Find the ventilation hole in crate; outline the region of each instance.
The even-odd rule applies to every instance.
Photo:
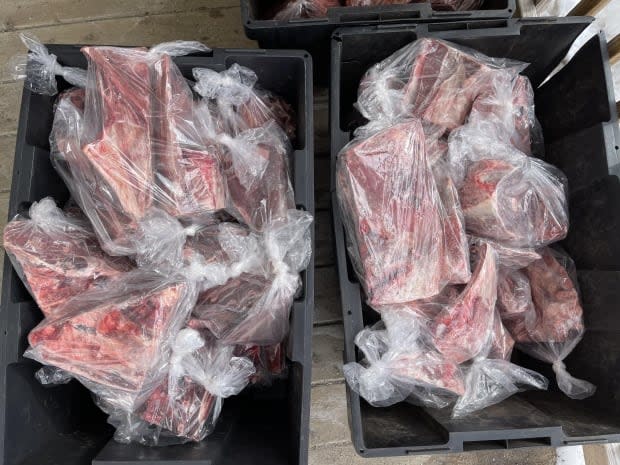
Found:
[[[511,13],[514,11],[511,9],[509,9],[508,12]]]
[[[350,310],[348,311],[347,312],[348,315],[352,315],[352,311]]]
[[[617,146],[615,146],[615,150],[619,150],[619,147]]]

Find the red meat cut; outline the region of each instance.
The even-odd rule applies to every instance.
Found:
[[[156,57],[141,49],[122,49],[114,47],[84,47],[82,51],[88,60],[88,82],[93,85],[87,86],[85,112],[85,139],[83,149],[93,167],[106,182],[118,201],[117,208],[134,221],[141,219],[152,204],[153,164],[151,137],[153,132],[152,67]]]
[[[473,159],[465,162],[465,175],[459,190],[459,195],[468,233],[494,240],[504,244],[519,247],[535,247],[560,240],[565,237],[568,229],[568,215],[565,191],[565,177],[560,171],[542,161],[525,155],[501,143],[495,143],[483,137],[476,140],[470,138],[463,142],[471,134],[464,131],[462,137],[450,139],[450,160],[457,160],[468,153],[473,153]],[[471,148],[465,148],[465,144],[471,144]]]
[[[431,327],[435,344],[438,350],[445,356],[456,363],[462,363],[478,355],[486,343],[493,327],[493,315],[495,307],[497,294],[497,273],[496,252],[487,244],[483,244],[478,251],[477,264],[471,279],[459,297],[452,305],[448,306],[434,318]]]
[[[35,203],[30,208],[30,218],[18,216],[9,222],[4,230],[3,245],[16,269],[42,311],[46,317],[55,317],[66,301],[92,288],[103,288],[110,282],[120,277],[131,268],[130,262],[123,258],[108,257],[101,249],[94,233],[86,221],[66,215],[59,209],[51,198],[47,198]]]
[[[426,157],[423,128],[418,120],[411,120],[380,131],[365,139],[355,141],[340,152],[337,169],[337,182],[338,196],[344,216],[354,264],[371,305],[402,303],[437,295],[447,283],[464,283],[469,276],[467,248],[458,249],[464,237],[459,221],[454,192],[449,185],[443,185],[440,193]],[[442,196],[446,201],[447,207],[442,202]]]
[[[158,113],[160,117],[153,119],[158,123],[156,135],[153,140],[153,149],[157,165],[156,180],[162,192],[156,192],[157,198],[167,212],[176,217],[197,217],[226,207],[226,187],[220,164],[221,150],[217,144],[204,136],[202,129],[195,114],[192,93],[186,81],[172,60],[168,55],[163,55],[155,65],[156,75],[159,81],[155,88],[157,93],[157,103],[162,106]]]
[[[187,284],[180,282],[164,283],[155,287],[151,284],[131,286],[128,278],[116,292],[110,289],[84,294],[69,302],[59,318],[45,320],[29,334],[28,339],[31,347],[26,355],[44,364],[55,366],[78,378],[81,382],[111,405],[132,412],[141,395],[155,387],[150,385],[159,368],[168,340],[184,321],[190,309],[189,290]]]
[[[237,139],[229,141],[223,157],[223,164],[228,187],[232,215],[255,231],[262,231],[270,222],[286,217],[287,210],[295,208],[294,195],[289,176],[288,160],[290,148],[285,135],[277,124],[272,122],[263,127],[247,130],[240,134]]]
[[[529,280],[529,287],[531,291],[531,304],[525,299],[524,310],[511,318],[505,318],[505,323],[518,343],[568,343],[575,338],[579,338],[583,331],[583,312],[575,286],[565,267],[560,264],[553,251],[548,248],[544,248],[539,251],[543,258],[532,263],[526,268],[521,276]]]
[[[212,422],[217,399],[202,386],[186,375],[177,380],[176,390],[181,394],[172,400],[169,394],[169,385],[167,380],[157,387],[146,400],[141,416],[146,422],[160,427],[180,437],[195,441],[199,441],[203,439],[206,432],[206,427]]]

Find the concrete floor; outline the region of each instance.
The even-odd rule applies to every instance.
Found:
[[[238,0],[0,0],[0,67],[15,53],[25,53],[17,34],[22,31],[34,32],[44,43],[100,43],[124,45],[148,45],[175,39],[199,40],[212,47],[256,47],[255,43],[245,38],[241,24]],[[316,306],[314,335],[311,425],[309,461],[313,465],[334,464],[392,465],[409,464],[481,464],[550,465],[556,463],[556,452],[551,448],[541,448],[439,456],[423,456],[388,459],[363,459],[356,455],[351,445],[347,417],[344,380],[342,376],[342,319],[332,247],[330,217],[327,111],[328,105],[325,91],[317,90],[315,115],[316,123],[317,247]],[[14,147],[22,85],[9,80],[0,73],[0,227],[4,227],[10,190]],[[603,464],[604,453],[595,445],[585,451],[589,463]]]

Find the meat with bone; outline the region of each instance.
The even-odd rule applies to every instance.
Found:
[[[462,251],[457,245],[464,238],[458,216],[450,204],[444,205],[441,198],[457,202],[448,185],[444,186],[440,194],[426,156],[423,127],[418,120],[411,120],[379,131],[365,139],[355,140],[341,151],[338,158],[337,173],[337,192],[343,214],[354,265],[371,305],[402,303],[437,295],[447,283],[464,283],[470,275],[466,246]]]
[[[121,277],[132,268],[127,259],[109,257],[102,251],[95,235],[88,222],[83,219],[67,216],[49,196],[30,206],[29,217],[19,215],[9,222],[4,230],[3,245],[16,270],[46,317],[55,317],[67,300],[92,288],[103,288],[111,282]]]
[[[28,335],[30,347],[25,355],[42,363],[60,368],[75,377],[109,405],[127,412],[133,411],[160,380],[169,352],[171,340],[189,315],[196,296],[191,286],[184,281],[164,280],[155,276],[144,275],[142,271],[136,271],[115,285],[102,290],[96,289],[73,298],[57,311],[58,317],[45,320]]]
[[[444,309],[434,318],[431,326],[434,342],[438,350],[447,358],[457,363],[462,363],[478,355],[486,342],[487,336],[492,330],[493,313],[495,309],[497,294],[497,263],[496,252],[487,244],[483,244],[478,251],[477,264],[473,272],[472,278],[456,301]]]
[[[404,47],[386,59],[370,68],[362,79],[359,89],[357,105],[362,114],[369,120],[385,119],[394,121],[405,117],[416,116],[451,130],[465,123],[475,100],[494,80],[494,76],[500,74],[514,79],[525,64],[504,59],[489,58],[477,52],[436,39],[424,38]]]
[[[463,376],[458,365],[447,359],[424,342],[426,328],[423,322],[415,315],[395,309],[384,312],[385,330],[380,325],[362,330],[356,337],[355,342],[364,357],[361,363],[349,363],[344,366],[345,377],[352,389],[374,406],[387,406],[407,399],[413,402],[432,407],[444,407],[457,396],[464,392]]]
[[[113,205],[120,214],[130,219],[130,223],[124,226],[129,229],[143,217],[153,202],[152,189],[154,178],[151,139],[154,129],[152,116],[154,109],[152,79],[154,62],[159,58],[141,49],[123,49],[115,47],[84,47],[82,51],[88,59],[88,81],[85,106],[83,150],[88,162],[106,184],[110,194],[118,201]],[[92,213],[86,209],[88,216]]]
[[[567,371],[563,361],[582,338],[584,332],[583,311],[575,284],[567,269],[574,267],[570,258],[555,250],[548,248],[544,248],[539,251],[542,258],[533,262],[524,270],[523,275],[529,279],[532,305],[527,305],[524,311],[504,316],[504,323],[516,341],[518,349],[536,358],[552,364],[560,389],[570,397],[577,399],[582,399],[593,394],[596,388],[589,382],[572,377]],[[517,297],[516,292],[511,298]]]
[[[450,165],[458,188],[467,231],[475,235],[495,240],[509,246],[524,247],[537,247],[565,238],[568,228],[568,212],[565,190],[566,178],[558,169],[538,159],[526,156],[498,138],[493,138],[492,125],[481,124],[464,126],[451,134],[449,153]]]
[[[164,55],[155,64],[156,77],[160,80],[155,88],[160,117],[154,119],[157,132],[152,142],[156,163],[156,180],[160,190],[157,195],[160,205],[173,216],[195,218],[222,209],[226,207],[226,188],[221,166],[221,149],[215,141],[203,135],[208,132],[202,128],[195,113],[195,106],[191,90],[184,77],[168,55]]]
[[[186,328],[178,333],[173,344],[168,376],[153,392],[139,410],[141,418],[151,425],[156,425],[185,440],[200,441],[211,431],[221,411],[223,399],[238,393],[244,388],[255,371],[251,359],[234,356],[234,347],[221,345],[208,333]]]
[[[210,69],[194,68],[193,74],[196,81],[194,90],[210,103],[212,116],[218,121],[214,125],[216,132],[224,131],[232,135],[236,135],[248,129],[255,129],[265,126],[272,120],[282,128],[291,141],[295,139],[296,127],[294,111],[290,104],[280,97],[268,91],[257,86],[258,76],[253,70],[239,65],[235,63],[226,70],[219,72]]]
[[[489,73],[490,78],[474,101],[468,121],[474,123],[478,121],[492,121],[495,125],[498,137],[510,143],[518,150],[531,156],[532,132],[536,124],[536,119],[534,111],[534,93],[530,82],[527,77],[519,75],[515,77],[514,75],[503,71]]]
[[[265,126],[244,131],[235,138],[224,138],[223,143],[226,147],[223,166],[227,182],[230,201],[230,211],[237,219],[256,231],[262,231],[269,223],[285,217],[288,210],[295,208],[294,195],[289,176],[288,159],[290,151],[290,146],[286,136],[278,125],[272,121]]]

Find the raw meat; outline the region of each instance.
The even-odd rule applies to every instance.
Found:
[[[73,198],[89,218],[104,250],[116,256],[133,253],[133,245],[128,237],[135,232],[137,226],[130,217],[117,209],[118,201],[116,196],[82,150],[82,136],[84,125],[84,104],[85,94],[83,89],[71,89],[60,95],[57,103],[52,130],[50,134],[51,160],[54,167],[61,176],[69,189]]]
[[[459,367],[422,342],[425,338],[425,324],[414,315],[396,309],[383,314],[386,330],[379,327],[363,329],[356,337],[355,342],[364,356],[362,363],[349,363],[344,366],[344,374],[351,388],[374,406],[387,406],[407,399],[413,402],[432,407],[444,407],[457,396],[463,394],[464,390],[463,378]]]
[[[193,312],[193,318],[188,325],[194,328],[207,328],[218,338],[229,344],[235,343],[239,344],[252,343],[254,337],[260,335],[261,331],[269,330],[270,321],[264,321],[261,314],[250,317],[252,309],[269,290],[271,286],[271,280],[266,277],[244,273],[237,278],[232,279],[220,286],[212,288],[200,294],[197,304]],[[283,302],[281,308],[271,310],[280,317],[288,318],[290,302]],[[267,327],[260,328],[266,323]]]
[[[538,342],[543,343],[567,343],[574,339],[580,339],[584,331],[583,322],[583,312],[575,286],[567,271],[560,263],[551,249],[543,248],[540,252],[542,258],[534,262],[525,269],[521,276],[527,277],[533,306],[527,305],[527,309],[535,308],[536,316],[528,322],[527,317],[528,313],[522,312],[522,317],[518,320],[510,320],[509,327],[516,341],[520,343]]]
[[[338,196],[345,220],[353,263],[371,304],[376,305],[403,303],[436,295],[448,283],[465,283],[469,276],[468,255],[460,221],[456,196],[449,184],[443,184],[440,194],[426,157],[423,128],[418,120],[411,120],[379,131],[365,139],[352,141],[339,155],[336,175]],[[459,243],[463,243],[464,249],[459,249]]]
[[[295,115],[292,107],[282,98],[257,86],[258,77],[254,71],[235,63],[227,69],[221,72],[202,68],[194,68],[193,73],[196,83],[194,88],[203,98],[211,103],[211,118],[218,122],[214,125],[217,133],[223,131],[234,136],[248,129],[253,129],[263,127],[273,120],[282,128],[290,140],[294,140],[296,131]]]
[[[244,388],[255,371],[251,361],[247,358],[233,356],[234,348],[220,345],[207,333],[185,328],[176,336],[173,348],[168,379],[155,389],[140,410],[140,417],[147,422],[158,426],[186,440],[200,441],[211,431],[221,411],[223,399],[238,393]]]
[[[531,155],[531,134],[536,122],[534,107],[534,93],[528,78],[520,75],[516,77],[512,74],[501,71],[489,75],[489,82],[485,84],[473,103],[468,122],[489,121],[495,123],[497,136],[503,140],[510,143],[517,149],[527,155]]]
[[[488,238],[513,247],[536,247],[563,239],[568,231],[568,212],[565,190],[566,178],[558,169],[538,159],[526,156],[501,140],[492,136],[494,130],[485,124],[464,126],[451,134],[449,153],[451,171],[457,185],[467,231],[478,236]]]
[[[175,388],[179,393],[174,399],[170,398],[168,380],[165,381],[153,391],[145,403],[143,412],[141,414],[142,419],[150,424],[158,426],[180,437],[196,441],[202,440],[206,434],[206,426],[214,422],[213,416],[215,408],[216,398],[203,387],[193,381],[188,375],[177,379]]]
[[[477,264],[470,281],[458,299],[435,317],[431,327],[435,346],[446,358],[457,363],[462,363],[478,355],[483,348],[492,329],[493,317],[497,295],[497,265],[496,252],[487,244],[483,244],[477,252]]]
[[[517,329],[523,324],[525,324],[525,319],[536,314],[532,300],[530,282],[526,274],[521,270],[515,270],[501,269],[498,284],[498,288],[497,307],[504,322],[513,332],[518,337],[524,337],[518,335],[525,328]]]
[[[584,333],[583,312],[575,285],[566,268],[573,266],[569,258],[550,248],[544,248],[539,251],[542,258],[532,263],[524,270],[523,275],[529,279],[532,306],[525,297],[525,311],[507,315],[504,319],[504,323],[516,341],[518,348],[534,357],[552,364],[560,389],[572,398],[581,399],[591,396],[597,388],[589,382],[572,377],[567,371],[563,361],[581,339]],[[522,297],[515,293],[510,296],[513,300]]]
[[[249,345],[237,346],[235,350],[235,355],[249,358],[253,362],[256,372],[249,381],[253,384],[269,385],[274,378],[280,377],[285,373],[286,367],[285,349],[283,343],[266,346]]]
[[[156,113],[162,117],[154,118],[157,132],[152,142],[157,166],[156,176],[158,185],[161,190],[157,194],[160,203],[169,214],[179,217],[197,217],[226,207],[226,187],[220,164],[221,149],[215,142],[205,137],[194,111],[194,104],[191,90],[179,70],[168,55],[163,55],[155,65],[156,74],[160,80],[156,88],[157,103],[162,108]]]
[[[230,198],[230,211],[237,219],[256,231],[261,231],[270,223],[286,216],[287,210],[295,208],[294,195],[289,176],[288,159],[290,152],[290,146],[286,137],[277,124],[270,122],[266,126],[245,131],[235,138],[225,140],[226,150],[222,159]]]
[[[156,276],[148,276],[137,270],[133,275],[127,275],[118,285],[101,290],[92,290],[76,297],[57,310],[60,317],[45,320],[30,333],[28,339],[31,347],[25,355],[44,364],[56,366],[74,376],[109,405],[126,412],[132,412],[155,386],[161,376],[160,370],[165,367],[171,341],[187,318],[195,300],[195,295],[190,285],[182,281],[164,280]]]
[[[90,225],[81,218],[70,217],[57,207],[53,199],[48,197],[38,202],[34,202],[29,211],[29,218],[19,215],[9,222],[4,230],[3,245],[16,270],[46,317],[56,317],[66,301],[92,288],[105,288],[110,282],[122,277],[131,267],[130,262],[123,258],[113,258],[104,254]]]
[[[417,116],[435,124],[451,130],[465,123],[474,102],[478,96],[493,83],[496,76],[514,78],[525,65],[520,63],[508,60],[489,58],[477,52],[436,39],[424,38],[404,47],[386,59],[370,68],[360,82],[357,105],[363,116],[370,120],[385,119],[392,121],[397,121],[410,116]]]
[[[498,313],[493,318],[493,325],[491,339],[491,345],[487,357],[491,359],[498,359],[510,361],[511,355],[515,342],[503,323]]]
[[[137,223],[152,204],[153,166],[151,139],[153,132],[153,66],[158,56],[149,54],[144,49],[126,49],[114,47],[84,47],[82,51],[88,60],[88,82],[86,94],[84,140],[83,150],[92,166],[106,183],[118,201],[117,209]]]
[[[272,18],[276,20],[288,20],[298,18],[317,18],[327,16],[328,10],[330,8],[340,6],[340,0],[286,0],[286,2]]]

